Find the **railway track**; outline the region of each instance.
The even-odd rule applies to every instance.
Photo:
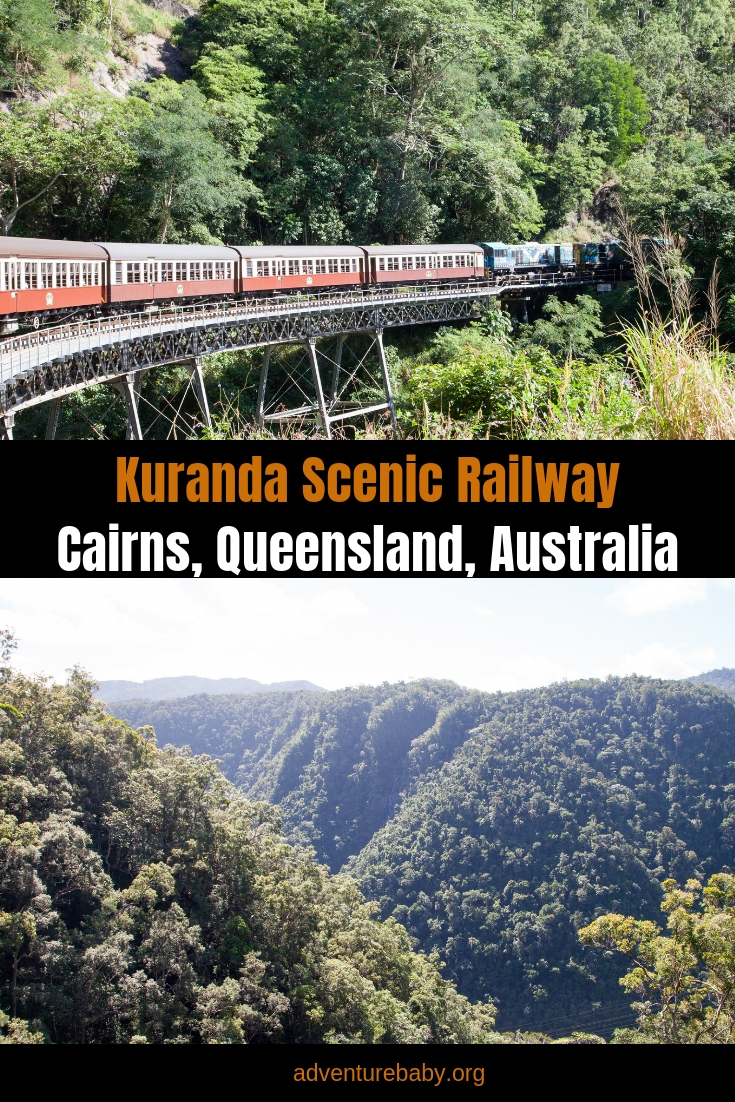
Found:
[[[4,419],[7,436],[15,410],[57,399],[88,386],[119,381],[127,386],[134,374],[167,364],[188,362],[200,364],[201,357],[219,352],[276,345],[315,342],[318,338],[419,324],[454,323],[478,317],[490,297],[516,297],[532,293],[560,291],[613,281],[619,273],[602,271],[583,275],[553,274],[533,278],[514,276],[499,279],[426,286],[377,287],[365,290],[207,302],[194,305],[144,309],[131,313],[72,322],[14,334],[0,341],[0,419]]]

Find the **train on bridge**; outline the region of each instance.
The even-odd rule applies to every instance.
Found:
[[[5,237],[0,242],[0,330],[7,332],[21,325],[38,327],[55,321],[158,308],[179,303],[191,304],[259,295],[290,294],[396,285],[428,285],[450,281],[505,280],[512,276],[548,272],[563,272],[627,266],[629,259],[618,243],[508,245],[497,243],[366,246],[225,246],[82,242]]]

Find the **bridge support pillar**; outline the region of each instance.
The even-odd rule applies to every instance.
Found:
[[[339,378],[343,350],[346,338],[344,334],[339,337],[335,354],[331,388],[330,391],[330,407],[337,401]]]
[[[315,390],[321,426],[327,439],[331,439],[332,437],[330,421],[326,406],[316,352],[316,341],[314,337],[309,337],[307,344],[309,358]]]
[[[128,417],[128,425],[126,433],[126,440],[142,440],[143,436],[139,419],[138,402],[141,385],[141,372],[124,374],[110,384],[124,396]]]
[[[4,413],[0,413],[0,439],[11,440],[13,439],[13,434],[15,413],[9,411]]]
[[[188,362],[188,368],[190,375],[205,423],[206,428],[211,430],[212,424],[210,412],[203,378],[202,365],[202,357],[197,357]]]
[[[49,403],[45,440],[55,440],[60,411],[61,398],[54,398]]]
[[[269,366],[270,354],[271,348],[267,345],[264,350],[264,354],[259,383],[256,407],[256,418],[259,429],[263,430],[264,422],[264,405]]]
[[[393,429],[397,429],[397,421],[394,403],[383,342],[383,329],[378,327],[375,331],[379,359],[386,398],[390,411]]]

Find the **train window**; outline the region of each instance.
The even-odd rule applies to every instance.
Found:
[[[338,272],[339,268],[338,258],[329,258],[328,263],[328,270],[330,274]]]
[[[68,285],[74,287],[80,286],[81,278],[80,264],[77,262],[70,262],[68,265]]]
[[[226,266],[225,262],[215,262],[214,273],[214,278],[217,280],[224,280],[227,274],[226,271]]]
[[[253,276],[253,264],[252,260],[247,260],[245,266],[245,273],[247,279]]]
[[[160,273],[159,277],[161,282],[173,282],[174,278],[173,262],[162,262],[160,265]]]
[[[126,281],[128,284],[135,283],[140,283],[141,279],[141,263],[127,263]]]
[[[38,266],[37,262],[25,262],[25,278],[24,280],[26,288],[37,288],[38,284]]]
[[[358,259],[353,257],[352,262],[352,271],[357,273],[358,269]],[[362,259],[360,259],[360,270],[362,270]]]
[[[290,276],[299,275],[299,259],[290,259],[288,262],[288,273]]]
[[[409,256],[402,256],[402,270],[413,270],[413,257]]]
[[[55,287],[67,287],[67,266],[65,262],[60,262],[55,264]]]
[[[499,259],[506,259],[508,254],[506,250],[495,250],[495,257]]]
[[[213,273],[213,262],[204,262],[202,265],[202,278],[205,280],[211,280],[214,278]]]
[[[186,281],[187,277],[187,264],[184,262],[176,262],[176,281],[179,282]]]
[[[343,274],[350,271],[350,258],[342,258],[340,261],[340,270]]]
[[[269,262],[260,260],[257,263],[257,273],[258,277],[263,277],[269,275]]]
[[[307,259],[302,262],[302,273],[307,274],[312,274],[314,270],[314,261],[311,259]]]
[[[189,263],[189,281],[197,281],[201,279],[201,266],[199,262]]]
[[[384,271],[385,269],[385,258],[383,257],[379,257],[378,260],[378,270],[380,271]]]
[[[387,269],[390,271],[395,271],[399,270],[399,257],[388,257],[387,260]]]
[[[450,255],[443,255],[442,260],[442,266],[445,268],[450,268],[454,266],[453,261],[453,257]]]
[[[317,274],[326,274],[326,259],[315,259],[315,270]]]

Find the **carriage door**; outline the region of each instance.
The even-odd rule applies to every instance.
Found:
[[[12,258],[3,264],[3,290],[10,291],[13,298],[17,298],[17,293],[20,288],[20,263],[16,258]]]

